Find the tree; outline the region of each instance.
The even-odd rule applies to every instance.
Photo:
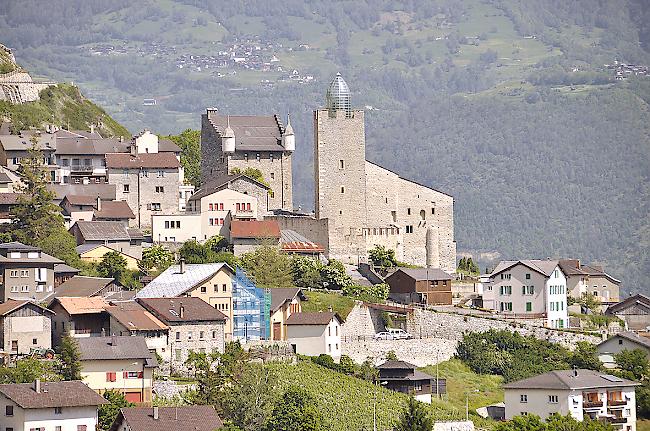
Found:
[[[207,240],[204,245],[210,249],[215,252],[220,252],[225,251],[229,248],[229,243],[227,239],[220,235],[214,235]]]
[[[395,256],[395,250],[389,249],[381,245],[375,245],[375,247],[369,251],[369,257],[375,267],[376,266],[383,268],[391,268],[399,265]]]
[[[15,367],[0,366],[0,384],[17,383],[31,383],[38,379],[45,381],[57,381],[61,380],[61,375],[56,372],[52,362],[44,361],[34,358],[29,357],[16,361]]]
[[[605,422],[592,420],[587,416],[581,423],[570,415],[562,416],[558,414],[551,414],[544,423],[538,415],[532,415],[516,416],[509,421],[500,423],[496,426],[495,431],[614,431],[613,426]]]
[[[393,349],[386,354],[386,360],[389,361],[397,361],[398,359],[397,355]]]
[[[278,247],[266,243],[252,251],[241,256],[242,267],[253,277],[257,286],[263,288],[279,287],[281,288],[294,287],[293,283],[291,259],[285,254],[281,253]]]
[[[618,367],[620,373],[624,378],[641,381],[642,380],[647,379],[650,374],[650,363],[644,350],[639,349],[629,350],[626,349],[614,355],[614,360]]]
[[[292,267],[292,273],[295,286],[305,289],[323,288],[323,284],[321,272],[323,265],[319,260],[310,257],[300,256],[294,256],[291,261]]]
[[[134,407],[135,404],[128,402],[123,394],[114,390],[107,390],[101,395],[109,402],[98,407],[98,412],[99,428],[103,431],[108,431],[115,420],[116,419],[121,408],[128,407]]]
[[[207,263],[211,262],[214,256],[214,252],[210,248],[198,243],[196,240],[189,240],[184,243],[179,250],[180,259],[184,259],[186,263],[191,264],[198,264]]]
[[[590,293],[585,293],[581,296],[580,300],[580,304],[587,309],[595,313],[599,311],[601,303],[598,300],[595,296],[588,294]]]
[[[120,280],[121,276],[126,270],[127,262],[125,258],[119,253],[115,251],[112,251],[105,254],[104,255],[97,268],[98,272],[104,277],[108,277]]]
[[[423,404],[411,396],[408,400],[405,408],[402,413],[396,426],[394,431],[430,431],[433,427],[434,421]]]
[[[74,380],[81,380],[81,367],[79,347],[77,341],[69,335],[64,335],[61,341],[60,348],[60,369],[59,371],[63,379],[67,381]]]
[[[181,163],[184,169],[186,181],[198,188],[201,183],[201,174],[200,169],[201,157],[200,134],[199,130],[186,129],[178,135],[171,135],[164,137],[171,140],[181,148]]]
[[[324,287],[328,289],[340,290],[353,284],[352,278],[347,274],[344,265],[339,261],[334,259],[330,259],[327,265],[324,266],[321,271],[321,278],[322,278]]]
[[[68,232],[63,226],[53,229],[49,235],[41,239],[36,245],[41,248],[43,252],[62,260],[67,264],[79,268],[81,265],[81,260],[76,251],[76,241],[73,235]]]
[[[27,244],[34,245],[38,244],[54,232],[64,227],[60,208],[51,201],[56,197],[54,193],[47,188],[47,172],[43,165],[44,157],[38,146],[36,136],[31,139],[32,144],[28,151],[28,155],[20,161],[20,165],[18,171],[21,175],[21,183],[15,188],[19,194],[17,205],[11,208],[12,223],[10,227],[14,240]]]
[[[168,268],[174,262],[174,256],[170,251],[160,244],[159,244],[143,249],[142,258],[139,264],[140,269],[145,273],[154,269],[159,272],[161,272]]]
[[[315,406],[315,400],[307,393],[305,389],[298,387],[290,387],[276,404],[271,415],[264,428],[265,431],[319,431],[324,429],[322,416]],[[430,431],[431,427],[427,430]]]
[[[249,167],[242,170],[239,168],[235,168],[231,169],[230,174],[235,175],[242,174],[247,176],[267,186],[271,186],[265,179],[260,169]]]
[[[272,412],[276,396],[275,392],[276,378],[269,368],[256,364],[245,364],[243,371],[223,390],[221,402],[224,416],[234,424],[244,431],[257,431],[262,429],[265,422]]]
[[[584,369],[599,370],[602,368],[602,363],[599,359],[597,350],[595,345],[586,341],[578,341],[576,348],[572,353],[568,363],[573,367]]]

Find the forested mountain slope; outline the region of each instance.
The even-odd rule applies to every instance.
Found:
[[[152,0],[144,2],[86,0],[14,1],[0,3],[0,39],[13,48],[30,70],[55,80],[72,80],[134,133],[145,126],[162,133],[178,133],[186,127],[198,128],[201,110],[210,105],[231,113],[291,113],[299,144],[294,159],[296,205],[312,208],[312,138],[311,111],[324,103],[324,91],[335,71],[341,71],[352,89],[354,105],[367,108],[368,158],[416,180],[453,194],[456,201],[456,233],[459,252],[473,252],[484,267],[497,258],[535,258],[568,256],[605,263],[613,274],[623,280],[628,291],[649,290],[643,275],[650,272],[648,210],[650,157],[648,76],[615,81],[614,61],[650,66],[650,11],[645,0],[427,0],[399,1],[379,0],[324,2],[305,0],[269,1]],[[278,60],[266,71],[238,47],[259,45],[262,61]],[[209,62],[221,52],[233,52],[246,60],[234,66]],[[156,106],[143,106],[144,98],[156,98]]]

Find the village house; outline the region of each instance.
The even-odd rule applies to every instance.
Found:
[[[55,194],[53,201],[53,204],[60,205],[64,198],[69,195],[74,196],[90,196],[94,198],[98,197],[103,201],[114,201],[116,197],[116,189],[115,185],[104,183],[91,183],[89,184],[48,184],[47,188]]]
[[[579,300],[585,295],[589,295],[602,304],[606,306],[618,302],[621,282],[605,272],[601,266],[595,265],[582,265],[579,260],[574,259],[559,260],[559,265],[567,279],[567,289],[569,296]]]
[[[436,268],[419,268],[415,269],[407,268],[399,268],[385,279],[390,288],[389,298],[397,302],[405,304],[411,304],[413,303],[431,305],[452,305],[451,276],[440,269]]]
[[[53,294],[54,288],[54,266],[63,262],[45,253],[39,248],[22,244],[18,242],[0,243],[0,272],[2,283],[0,291],[0,303],[10,299],[30,299],[40,303]]]
[[[338,360],[341,355],[341,325],[344,321],[337,313],[331,312],[306,312],[294,313],[289,316],[285,322],[286,328],[286,339],[292,346],[295,352],[300,355],[317,356],[321,354],[327,354]]]
[[[505,392],[505,416],[507,420],[520,415],[536,415],[544,419],[555,413],[562,415],[570,415],[578,421],[582,421],[587,417],[596,420],[603,420],[625,431],[636,431],[636,413],[635,388],[639,383],[595,371],[582,369],[557,370],[503,385]]]
[[[162,215],[152,215],[152,237],[160,242],[176,242],[180,243],[190,240],[202,242],[216,235],[227,237],[229,226],[228,222],[232,219],[256,219],[259,215],[257,211],[257,201],[255,197],[226,188],[207,195],[196,197],[196,193],[189,199],[190,203],[184,214]],[[203,193],[200,190],[197,194]]]
[[[650,327],[650,299],[648,296],[641,294],[636,294],[608,307],[605,312],[606,315],[616,316],[625,321],[626,329],[634,331],[647,331]]]
[[[98,406],[108,403],[106,400],[80,381],[44,382],[37,380],[33,383],[11,384],[0,384],[0,423],[2,431],[25,431],[66,430],[89,431],[96,430],[98,425]]]
[[[230,220],[230,229],[227,235],[229,242],[233,248],[233,253],[237,256],[253,251],[263,244],[279,246],[280,240],[280,230],[278,222],[274,220],[265,220],[261,221],[255,220]]]
[[[395,391],[407,394],[412,395],[419,401],[431,404],[432,395],[442,395],[446,393],[446,380],[440,378],[436,389],[436,379],[428,374],[419,371],[416,366],[405,361],[389,360],[376,367],[379,373],[379,380],[385,383],[385,388]]]
[[[30,353],[32,349],[42,348],[49,349],[52,345],[51,332],[53,311],[27,300],[16,300],[10,299],[0,305],[0,352],[11,355],[25,355]]]
[[[268,212],[269,204],[269,186],[254,179],[242,173],[229,173],[213,177],[205,182],[190,198],[187,205],[187,211],[192,212],[198,212],[206,210],[204,204],[208,204],[208,211],[210,202],[215,202],[212,196],[216,193],[225,190],[231,190],[255,198],[257,207],[256,216],[259,219],[263,218]],[[207,202],[203,201],[207,198]],[[235,199],[234,203],[238,202]]]
[[[104,245],[110,248],[138,259],[142,257],[142,243],[144,238],[142,233],[137,229],[125,227],[121,222],[111,221],[78,221],[68,230],[76,239],[78,245]]]
[[[626,331],[624,332],[619,332],[596,346],[598,357],[605,367],[609,369],[617,368],[617,365],[613,356],[625,350],[632,350],[639,349],[646,353],[647,356],[650,357],[650,338],[630,331]]]
[[[122,301],[113,303],[105,308],[110,317],[110,335],[129,336],[139,336],[144,338],[150,352],[155,352],[163,358],[166,356],[169,343],[169,326],[163,323],[138,303],[134,301]]]
[[[201,353],[223,353],[225,346],[225,339],[224,328],[228,317],[199,298],[188,297],[186,298],[138,298],[137,302],[169,328],[169,342],[168,353],[163,358],[164,362],[169,362],[172,371],[186,370],[185,362],[188,358],[190,351]]]
[[[53,345],[58,346],[63,336],[68,335],[77,338],[97,337],[104,336],[109,334],[109,318],[104,309],[108,304],[102,297],[55,297],[48,307],[56,314],[52,319],[52,331]]]
[[[271,315],[270,319],[271,325],[271,340],[286,340],[286,320],[294,313],[298,313],[302,312],[301,301],[307,300],[300,288],[275,288],[270,289],[271,297]]]
[[[166,431],[186,429],[196,431],[213,431],[223,427],[223,423],[213,407],[200,405],[186,405],[184,406],[143,408],[122,408],[116,418],[109,431]]]
[[[144,338],[135,336],[109,336],[101,337],[81,338],[77,339],[80,355],[82,380],[92,389],[101,394],[107,390],[115,390],[123,394],[127,401],[135,403],[151,403],[152,396],[153,371],[158,365],[154,355],[150,353]]]
[[[19,193],[0,193],[0,224],[9,223],[13,222],[12,210],[18,205],[21,194]]]
[[[490,275],[490,282],[484,287],[483,296],[483,307],[508,315],[515,316],[520,318],[539,319],[545,326],[553,328],[564,328],[568,326],[567,284],[566,277],[561,269],[557,260],[520,260],[518,261],[501,261]]]
[[[137,298],[169,298],[196,297],[223,313],[228,319],[224,327],[226,341],[232,340],[233,309],[233,279],[235,272],[227,263],[194,264],[186,264],[182,259],[179,265],[172,265],[164,271],[137,293]]]
[[[105,157],[106,153],[127,153],[129,145],[120,138],[91,138],[78,136],[74,137],[70,136],[66,138],[57,138],[56,153],[58,169],[57,174],[57,182],[61,184],[107,183],[107,171]]]
[[[20,166],[21,160],[28,157],[29,151],[33,144],[31,139],[35,139],[37,144],[43,155],[43,165],[47,172],[47,179],[52,182],[55,182],[57,178],[57,170],[55,153],[57,145],[57,141],[55,136],[37,131],[20,131],[19,134],[14,134],[0,135],[0,164],[12,171],[17,171]]]
[[[126,268],[130,270],[139,270],[139,258],[136,257],[121,251],[108,245],[93,243],[89,243],[76,246],[76,251],[79,255],[81,260],[87,262],[99,262],[103,259],[104,255],[110,252],[117,252],[126,262]],[[128,253],[133,252],[138,252],[138,248],[137,245],[134,249],[129,248]]]
[[[54,288],[55,292],[58,287],[65,282],[75,276],[79,274],[80,270],[79,270],[68,265],[63,263],[54,265]]]
[[[115,279],[111,278],[80,276],[77,275],[68,280],[56,289],[53,296],[58,298],[65,297],[106,297],[113,293],[118,292],[123,289],[115,283]]]

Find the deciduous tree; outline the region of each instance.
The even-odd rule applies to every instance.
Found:
[[[434,422],[433,419],[423,404],[411,396],[408,400],[405,408],[402,413],[396,426],[394,431],[428,431],[432,430]]]

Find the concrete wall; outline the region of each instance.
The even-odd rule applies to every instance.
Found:
[[[301,355],[316,356],[323,354],[327,354],[338,359],[341,355],[341,329],[337,320],[333,319],[328,326],[320,325],[287,325],[287,341],[291,344],[296,346],[296,353]]]
[[[51,348],[51,331],[52,327],[51,314],[45,314],[35,305],[27,305],[11,313],[3,318],[0,316],[0,346],[6,352],[12,352],[11,346],[13,341],[17,341],[18,345],[18,354],[29,354],[32,348]]]

